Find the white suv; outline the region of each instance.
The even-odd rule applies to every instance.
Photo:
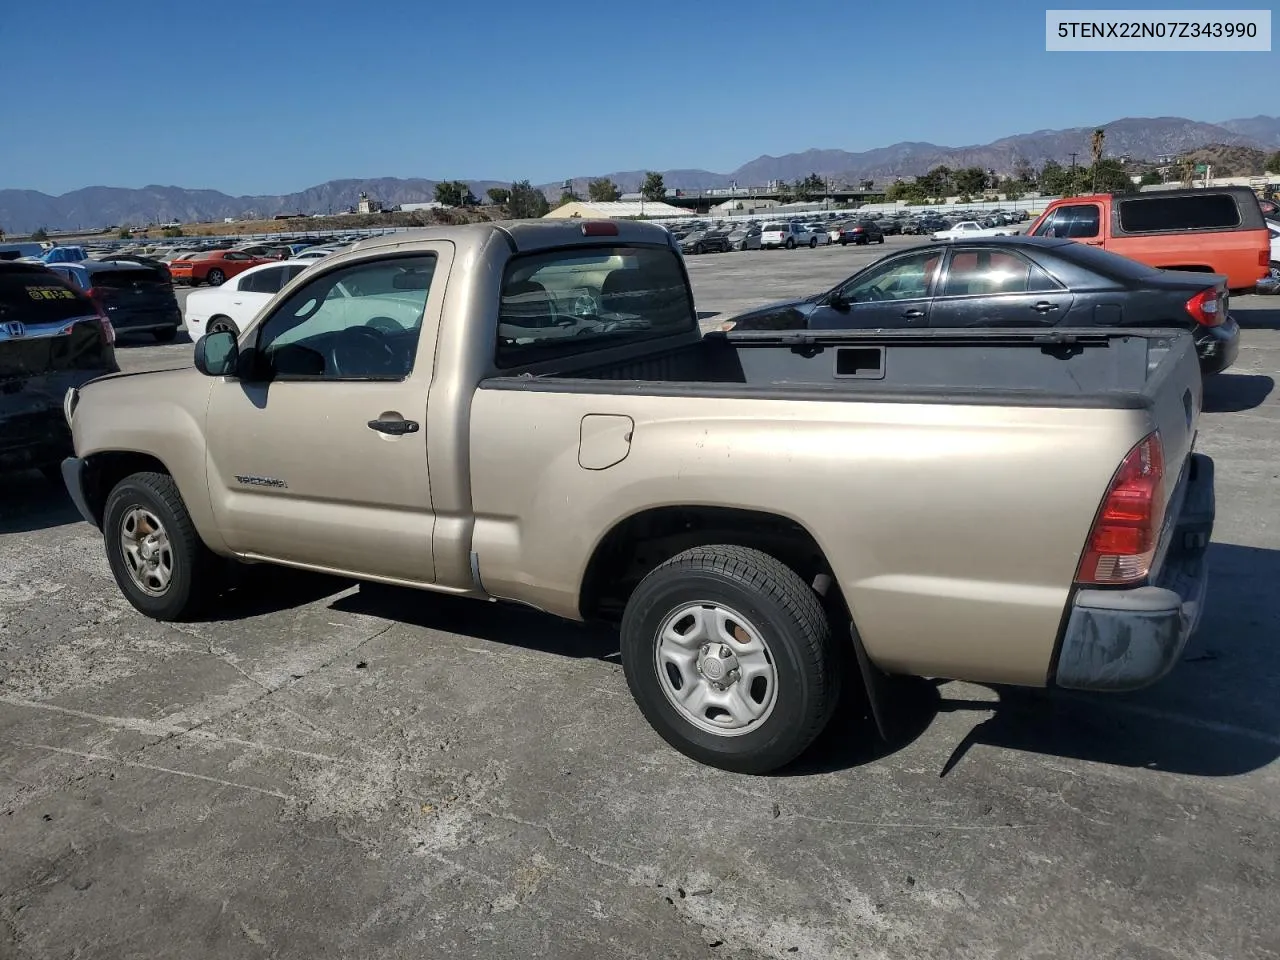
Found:
[[[817,246],[819,242],[817,235],[808,228],[802,225],[788,222],[767,223],[762,230],[761,239],[761,248],[766,249],[778,247],[793,249],[798,246],[806,245],[812,248]]]

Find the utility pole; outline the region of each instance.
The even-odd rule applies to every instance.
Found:
[[[1071,160],[1069,188],[1069,192],[1068,196],[1074,196],[1075,192],[1076,177],[1077,163],[1076,163],[1078,154],[1075,152],[1070,153]]]

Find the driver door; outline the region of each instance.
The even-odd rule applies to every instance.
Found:
[[[821,300],[810,316],[809,329],[902,329],[928,326],[931,298],[944,251],[938,248],[903,254],[883,260],[855,275]]]
[[[207,414],[207,474],[214,511],[227,544],[240,556],[353,575],[423,584],[435,582],[432,543],[434,525],[427,460],[426,407],[445,283],[452,257],[452,244],[441,243],[407,254],[390,253],[326,270],[311,269],[302,285],[285,294],[241,340],[245,376],[215,381]]]

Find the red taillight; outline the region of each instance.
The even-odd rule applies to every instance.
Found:
[[[1258,265],[1261,267],[1268,267],[1270,262],[1270,252],[1269,247],[1264,247],[1259,250],[1258,261]]]
[[[1223,312],[1220,308],[1220,291],[1216,288],[1210,288],[1197,294],[1186,303],[1186,310],[1198,324],[1205,326],[1217,326],[1223,322]]]
[[[1162,447],[1158,433],[1152,433],[1137,444],[1127,455],[1112,480],[1093,525],[1076,577],[1076,583],[1096,585],[1122,585],[1142,581],[1148,576],[1157,546],[1165,507],[1163,494],[1164,462]]]
[[[110,345],[115,343],[115,331],[107,315],[99,292],[92,288],[83,291],[94,307],[96,314],[105,342]]]
[[[619,235],[618,227],[616,223],[609,221],[589,221],[582,224],[581,229],[583,236],[588,237],[594,237],[611,236],[615,237]]]

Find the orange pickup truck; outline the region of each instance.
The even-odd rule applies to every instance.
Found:
[[[1269,273],[1270,238],[1257,196],[1247,186],[1181,190],[1157,191],[1132,195],[1091,195],[1054,201],[1026,232],[1032,236],[1064,237],[1104,249],[1154,267],[1212,273],[1226,277],[1231,291],[1250,290]]]

